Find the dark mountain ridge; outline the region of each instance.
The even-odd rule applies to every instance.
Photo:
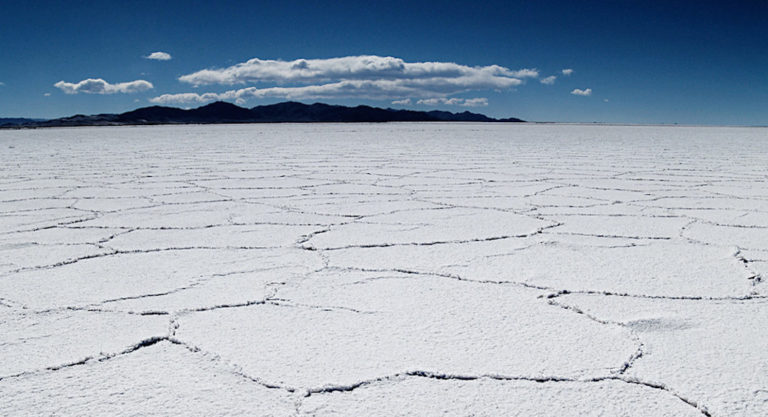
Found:
[[[276,123],[295,122],[304,123],[327,122],[437,122],[455,121],[468,122],[524,122],[516,118],[496,119],[480,114],[467,111],[459,113],[443,111],[423,111],[386,109],[362,105],[354,107],[316,103],[311,105],[295,102],[288,102],[244,108],[231,103],[219,101],[190,110],[161,106],[146,107],[119,114],[77,115],[63,118],[41,121],[29,121],[5,125],[1,127],[51,127],[74,126],[184,124],[251,123]]]
[[[46,119],[40,119],[20,118],[0,118],[0,126],[13,125],[19,125],[27,123],[31,123],[36,122],[43,121]]]

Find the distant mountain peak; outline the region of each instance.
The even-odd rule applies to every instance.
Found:
[[[217,101],[202,106],[198,108],[197,109],[197,110],[204,109],[211,109],[226,108],[228,109],[233,108],[237,108],[239,109],[243,107],[241,107],[229,102],[221,101]]]

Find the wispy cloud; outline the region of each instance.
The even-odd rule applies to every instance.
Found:
[[[43,94],[46,98],[47,97],[51,96],[51,93],[45,93]]]
[[[5,84],[5,83],[0,81],[0,86],[4,86]]]
[[[571,91],[571,94],[581,96],[589,96],[592,94],[592,90],[591,88],[587,88],[585,89],[575,89]]]
[[[486,98],[473,98],[471,99],[465,99],[460,105],[467,107],[488,106],[488,99]]]
[[[417,101],[416,104],[433,106],[436,105],[455,105],[469,107],[487,106],[488,102],[487,98],[473,98],[469,99],[457,98],[431,98],[427,99],[422,99]]]
[[[396,105],[410,105],[411,103],[411,99],[407,98],[405,99],[399,100],[395,100],[391,102],[391,104]]]
[[[561,71],[564,76],[570,76],[574,71],[575,70],[568,68],[570,69],[562,69],[562,71]]]
[[[67,94],[76,94],[80,93],[93,94],[134,93],[148,90],[153,88],[152,84],[145,80],[135,80],[135,81],[111,84],[102,79],[92,79],[91,78],[75,83],[60,81],[54,84],[55,87],[60,89]]]
[[[540,81],[542,84],[551,85],[555,83],[557,77],[553,75],[551,76],[550,76],[540,79]]]
[[[154,60],[166,61],[172,59],[172,57],[169,53],[158,51],[157,52],[153,52],[143,58]]]
[[[231,90],[221,93],[194,93],[166,94],[153,98],[155,103],[190,103],[217,100],[245,100],[249,98],[317,99],[340,98],[353,98],[401,100],[408,98],[444,97],[464,92],[482,90],[507,90],[522,84],[525,78],[536,78],[540,74],[534,69],[513,70],[498,65],[482,66],[469,66],[448,62],[406,62],[399,58],[375,56],[352,56],[347,57],[324,59],[300,59],[291,61],[254,59],[222,69],[206,69],[179,77],[180,81],[196,86],[212,85],[273,84],[272,86],[254,86]]]

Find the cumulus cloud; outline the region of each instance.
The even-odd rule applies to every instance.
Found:
[[[550,85],[554,84],[557,77],[553,75],[551,76],[550,76],[540,79],[540,82],[543,84]]]
[[[564,76],[569,76],[575,71],[572,69],[562,69],[562,71],[561,71]]]
[[[410,105],[411,103],[411,99],[407,98],[405,99],[392,101],[392,104],[395,105]]]
[[[184,104],[202,103],[210,101],[223,100],[224,98],[219,98],[219,94],[213,93],[198,94],[196,93],[179,93],[177,94],[165,94],[149,99],[150,102],[158,104],[169,104],[173,103]]]
[[[163,61],[171,60],[172,58],[170,54],[165,52],[164,52],[159,51],[155,52],[149,54],[143,58],[154,60],[158,60]]]
[[[427,99],[421,99],[416,102],[416,104],[433,106],[438,105],[457,105],[461,106],[470,107],[487,106],[488,102],[487,98],[474,98],[470,99],[456,98],[429,98]]]
[[[537,78],[539,75],[539,71],[536,69],[520,69],[522,70],[510,71],[509,70],[508,74],[513,77],[520,78]]]
[[[516,85],[520,83],[520,78],[538,77],[538,71],[534,69],[513,70],[496,65],[474,67],[448,62],[406,62],[400,58],[375,56],[353,56],[325,59],[299,59],[291,61],[253,59],[223,69],[207,69],[181,76],[180,81],[195,85],[223,84],[228,85],[263,82],[312,84],[346,80],[403,80],[430,79],[449,80],[459,78],[465,83],[472,81],[495,84],[500,88],[507,88],[511,84]]]
[[[241,102],[251,98],[321,99],[352,98],[382,100],[400,100],[404,97],[415,98],[447,97],[456,94],[480,90],[502,91],[521,85],[526,78],[538,78],[539,72],[534,69],[513,70],[499,65],[479,66],[470,66],[447,62],[406,62],[399,58],[366,55],[324,59],[298,59],[293,61],[252,59],[229,67],[218,69],[206,69],[179,77],[180,81],[196,86],[256,84],[251,86],[220,92],[165,94],[151,99],[156,103],[200,103],[217,100],[233,100]]]
[[[571,91],[571,94],[575,95],[584,96],[589,96],[593,93],[592,92],[591,88],[588,88],[583,90],[581,89],[575,89]]]
[[[153,88],[152,84],[145,80],[135,80],[135,81],[111,84],[102,79],[91,79],[91,78],[75,83],[60,81],[53,85],[68,94],[76,94],[80,93],[93,94],[134,93],[148,90]]]
[[[250,98],[319,99],[346,97],[361,97],[373,99],[383,99],[406,96],[414,89],[400,88],[390,83],[375,81],[343,81],[335,83],[295,87],[275,87],[263,88],[251,87],[218,93],[192,93],[166,94],[150,99],[155,103],[201,103],[219,100],[228,100],[243,101]]]
[[[360,98],[379,100],[383,100],[401,97],[445,96],[456,93],[478,89],[478,86],[462,85],[460,81],[446,82],[435,84],[417,80],[410,82],[404,82],[400,80],[346,80],[333,83],[293,87],[270,87],[266,88],[250,87],[218,93],[193,93],[165,94],[151,99],[152,102],[165,104],[174,103],[201,103],[219,100],[238,100],[242,101],[251,98],[279,98],[292,100],[311,99]]]

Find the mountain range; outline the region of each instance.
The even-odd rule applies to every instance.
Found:
[[[326,122],[524,122],[516,118],[496,119],[480,114],[467,111],[456,113],[444,111],[420,111],[377,108],[363,105],[352,107],[319,103],[307,104],[296,102],[288,102],[244,108],[231,103],[219,101],[193,109],[183,109],[171,107],[157,106],[146,107],[119,114],[76,115],[62,118],[47,120],[17,119],[0,119],[0,127],[30,127],[97,126],[126,125],[186,124],[247,123],[277,123],[294,122],[303,123]]]

